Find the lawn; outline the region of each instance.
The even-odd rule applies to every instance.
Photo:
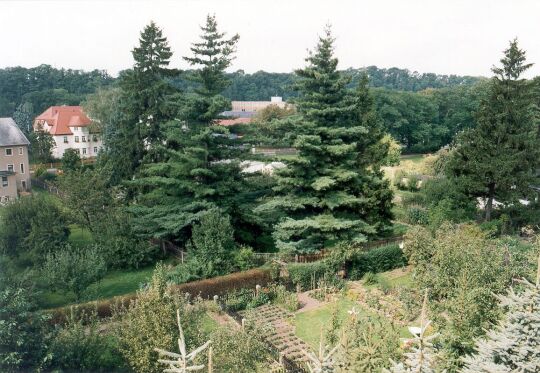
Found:
[[[137,270],[118,270],[110,271],[101,282],[91,285],[86,292],[86,296],[83,301],[87,301],[108,298],[119,295],[122,295],[134,292],[139,289],[141,284],[149,281],[155,266],[151,266],[146,268]],[[75,299],[73,293],[43,292],[39,303],[42,308],[53,308],[67,305],[71,303],[75,303]]]
[[[75,224],[69,225],[70,234],[68,238],[69,243],[76,247],[80,247],[85,246],[94,242],[91,232],[87,229],[79,226]]]
[[[295,320],[294,321],[296,329],[296,335],[317,350],[320,342],[321,327],[322,328],[324,334],[330,323],[333,313],[337,308],[338,317],[343,321],[348,314],[347,311],[351,310],[354,306],[357,310],[361,311],[360,307],[356,302],[346,298],[341,298],[335,302],[324,305],[317,309],[296,314]]]

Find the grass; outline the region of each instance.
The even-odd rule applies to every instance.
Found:
[[[110,271],[101,282],[91,285],[87,290],[84,301],[88,301],[109,298],[115,296],[122,295],[134,292],[140,288],[140,284],[148,282],[151,278],[154,268],[155,267],[151,266],[146,268],[137,270],[120,270]],[[51,308],[64,306],[75,302],[75,297],[73,293],[51,292],[45,292],[41,294],[39,303],[42,308]]]
[[[315,349],[319,348],[321,328],[322,328],[324,333],[329,326],[333,313],[336,309],[340,320],[344,320],[347,315],[347,312],[355,306],[358,311],[360,308],[356,302],[346,298],[340,298],[335,302],[324,305],[317,309],[297,314],[294,321],[296,329],[296,335]]]
[[[94,241],[92,234],[88,229],[79,226],[75,224],[69,226],[70,230],[70,234],[68,238],[68,242],[74,246],[79,247],[85,246],[93,243]]]

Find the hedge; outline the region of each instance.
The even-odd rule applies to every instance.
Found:
[[[369,272],[376,273],[390,270],[407,265],[407,261],[398,245],[390,245],[376,248],[360,254],[357,257],[346,263],[346,267],[349,279],[360,279],[365,273]]]
[[[179,294],[189,294],[193,297],[200,296],[206,299],[211,298],[215,295],[221,296],[233,290],[248,288],[253,288],[257,285],[265,286],[272,282],[272,269],[260,268],[250,270],[198,281],[191,282],[178,285],[172,285],[170,289]],[[84,303],[74,306],[77,310],[82,311],[91,312],[96,311],[98,318],[104,318],[112,316],[112,311],[115,306],[123,305],[127,306],[132,300],[136,299],[136,293],[132,293],[123,296],[119,296],[104,300]],[[71,306],[67,306],[51,310],[52,317],[51,322],[56,324],[61,323],[65,320],[70,311]]]

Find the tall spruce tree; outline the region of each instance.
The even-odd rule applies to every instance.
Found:
[[[192,45],[193,57],[185,58],[188,62],[199,67],[193,74],[195,80],[200,83],[195,93],[187,95],[179,101],[179,108],[175,117],[180,119],[170,121],[162,127],[165,135],[165,145],[160,147],[165,156],[162,161],[146,165],[141,172],[143,177],[136,181],[145,193],[138,199],[140,203],[136,208],[140,228],[144,234],[176,241],[183,244],[189,236],[192,224],[209,211],[219,206],[226,213],[231,213],[234,206],[234,199],[242,183],[238,159],[241,149],[236,145],[227,128],[215,124],[215,120],[222,111],[230,107],[230,102],[220,94],[226,83],[224,71],[231,64],[238,36],[227,39],[224,33],[217,32],[217,23],[214,16],[208,16],[205,26],[201,27],[203,33],[201,42]]]
[[[140,166],[145,156],[150,155],[155,158],[153,148],[162,141],[164,137],[161,131],[161,125],[175,117],[175,106],[172,101],[176,90],[167,82],[166,78],[178,74],[177,70],[168,68],[172,54],[167,40],[162,31],[155,23],[151,22],[140,34],[139,45],[133,49],[132,53],[134,60],[134,67],[122,75],[120,81],[120,86],[122,90],[119,110],[122,115],[118,119],[117,128],[111,132],[107,149],[106,159],[118,180],[131,178]]]
[[[488,331],[486,338],[479,340],[476,345],[477,354],[464,358],[465,367],[462,372],[469,373],[516,372],[531,373],[540,371],[540,257],[539,259],[536,285],[522,280],[523,289],[515,293],[512,288],[506,296],[498,296],[502,306],[508,311],[504,320],[493,330]]]
[[[320,38],[316,48],[307,58],[308,66],[295,72],[299,78],[296,87],[299,94],[296,104],[300,119],[292,130],[298,132],[293,145],[298,151],[298,157],[289,161],[287,167],[277,173],[278,184],[275,189],[277,196],[260,207],[261,211],[278,209],[286,212],[286,217],[276,225],[274,235],[279,250],[304,252],[322,249],[343,241],[357,243],[363,242],[387,227],[391,216],[390,211],[392,195],[379,169],[380,155],[375,156],[375,148],[379,146],[382,134],[367,87],[367,83],[364,79],[355,93],[345,87],[350,81],[337,70],[338,59],[334,57],[334,40],[328,27]]]
[[[493,67],[494,76],[490,85],[488,97],[482,102],[476,118],[477,124],[475,128],[466,131],[458,136],[454,152],[448,164],[449,173],[457,183],[472,197],[482,197],[485,201],[485,220],[491,220],[494,200],[505,203],[517,203],[519,198],[527,198],[533,194],[529,186],[537,180],[537,169],[540,162],[540,152],[538,126],[539,112],[533,101],[533,87],[531,83],[522,78],[522,74],[533,65],[526,63],[525,51],[519,49],[517,40],[513,40],[501,60],[502,67]]]

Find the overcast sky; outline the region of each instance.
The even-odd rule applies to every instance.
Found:
[[[182,68],[188,67],[180,58],[189,53],[189,43],[198,40],[199,28],[208,13],[215,13],[222,31],[240,34],[237,58],[230,70],[289,72],[304,65],[306,50],[313,47],[325,24],[331,22],[336,39],[336,53],[340,60],[340,68],[370,66],[407,68],[413,71],[452,74],[489,76],[491,66],[499,60],[510,39],[518,37],[522,48],[526,49],[529,62],[537,62],[528,76],[540,75],[540,0],[335,0],[331,1],[303,0],[224,0],[216,1],[198,0],[156,1],[134,0],[83,1],[79,0],[50,1],[46,0],[0,0],[0,67],[21,66],[30,67],[45,63],[58,67],[85,69],[105,69],[113,74],[132,65],[131,50],[137,43],[140,30],[152,19],[164,30],[174,53],[172,66]]]

